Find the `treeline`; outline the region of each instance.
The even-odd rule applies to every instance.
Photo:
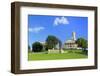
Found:
[[[52,35],[49,35],[46,39],[44,44],[40,42],[34,42],[32,45],[32,52],[37,52],[48,51],[48,49],[55,49],[56,46],[59,42],[59,49],[60,51],[62,47],[62,43],[61,40],[60,40],[56,37]],[[88,41],[86,39],[82,38],[78,38],[76,41],[76,42],[78,45],[78,47],[81,47],[84,53],[85,51],[87,53],[88,52],[87,47],[88,49]],[[30,50],[30,46],[28,46],[29,51]]]
[[[61,41],[56,37],[52,35],[49,35],[46,39],[44,44],[40,42],[34,42],[32,45],[32,50],[33,52],[37,52],[48,51],[48,49],[52,49],[56,47],[55,46],[59,43],[61,44]],[[30,46],[28,46],[29,48],[30,51]],[[59,45],[59,47],[60,47],[60,46]]]

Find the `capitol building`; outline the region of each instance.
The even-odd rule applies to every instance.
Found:
[[[65,42],[63,46],[63,49],[77,49],[78,47],[78,45],[76,43],[76,33],[74,32],[72,32],[72,39],[70,39],[66,41]]]

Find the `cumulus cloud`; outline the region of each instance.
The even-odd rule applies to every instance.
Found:
[[[32,32],[37,33],[45,29],[44,27],[35,27],[33,28],[29,28],[29,32]]]
[[[57,17],[56,19],[55,17],[54,24],[56,26],[58,26],[60,24],[69,24],[69,22],[67,18],[63,17]]]

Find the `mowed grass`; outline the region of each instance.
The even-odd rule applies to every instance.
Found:
[[[44,53],[31,53],[33,52],[28,53],[28,59],[29,61],[34,60],[50,60],[63,59],[76,59],[85,58],[89,57],[81,52],[82,51],[77,50],[73,51],[75,50],[68,50],[63,53],[52,53],[48,54]],[[68,52],[67,53],[67,51],[68,51]]]

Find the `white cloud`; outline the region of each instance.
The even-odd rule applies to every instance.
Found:
[[[58,26],[60,24],[65,24],[63,25],[68,24],[69,24],[69,22],[67,18],[63,17],[59,18],[58,16],[56,19],[55,17],[54,24],[56,26]]]
[[[45,29],[44,27],[35,27],[33,28],[29,28],[29,32],[32,32],[37,33]]]

